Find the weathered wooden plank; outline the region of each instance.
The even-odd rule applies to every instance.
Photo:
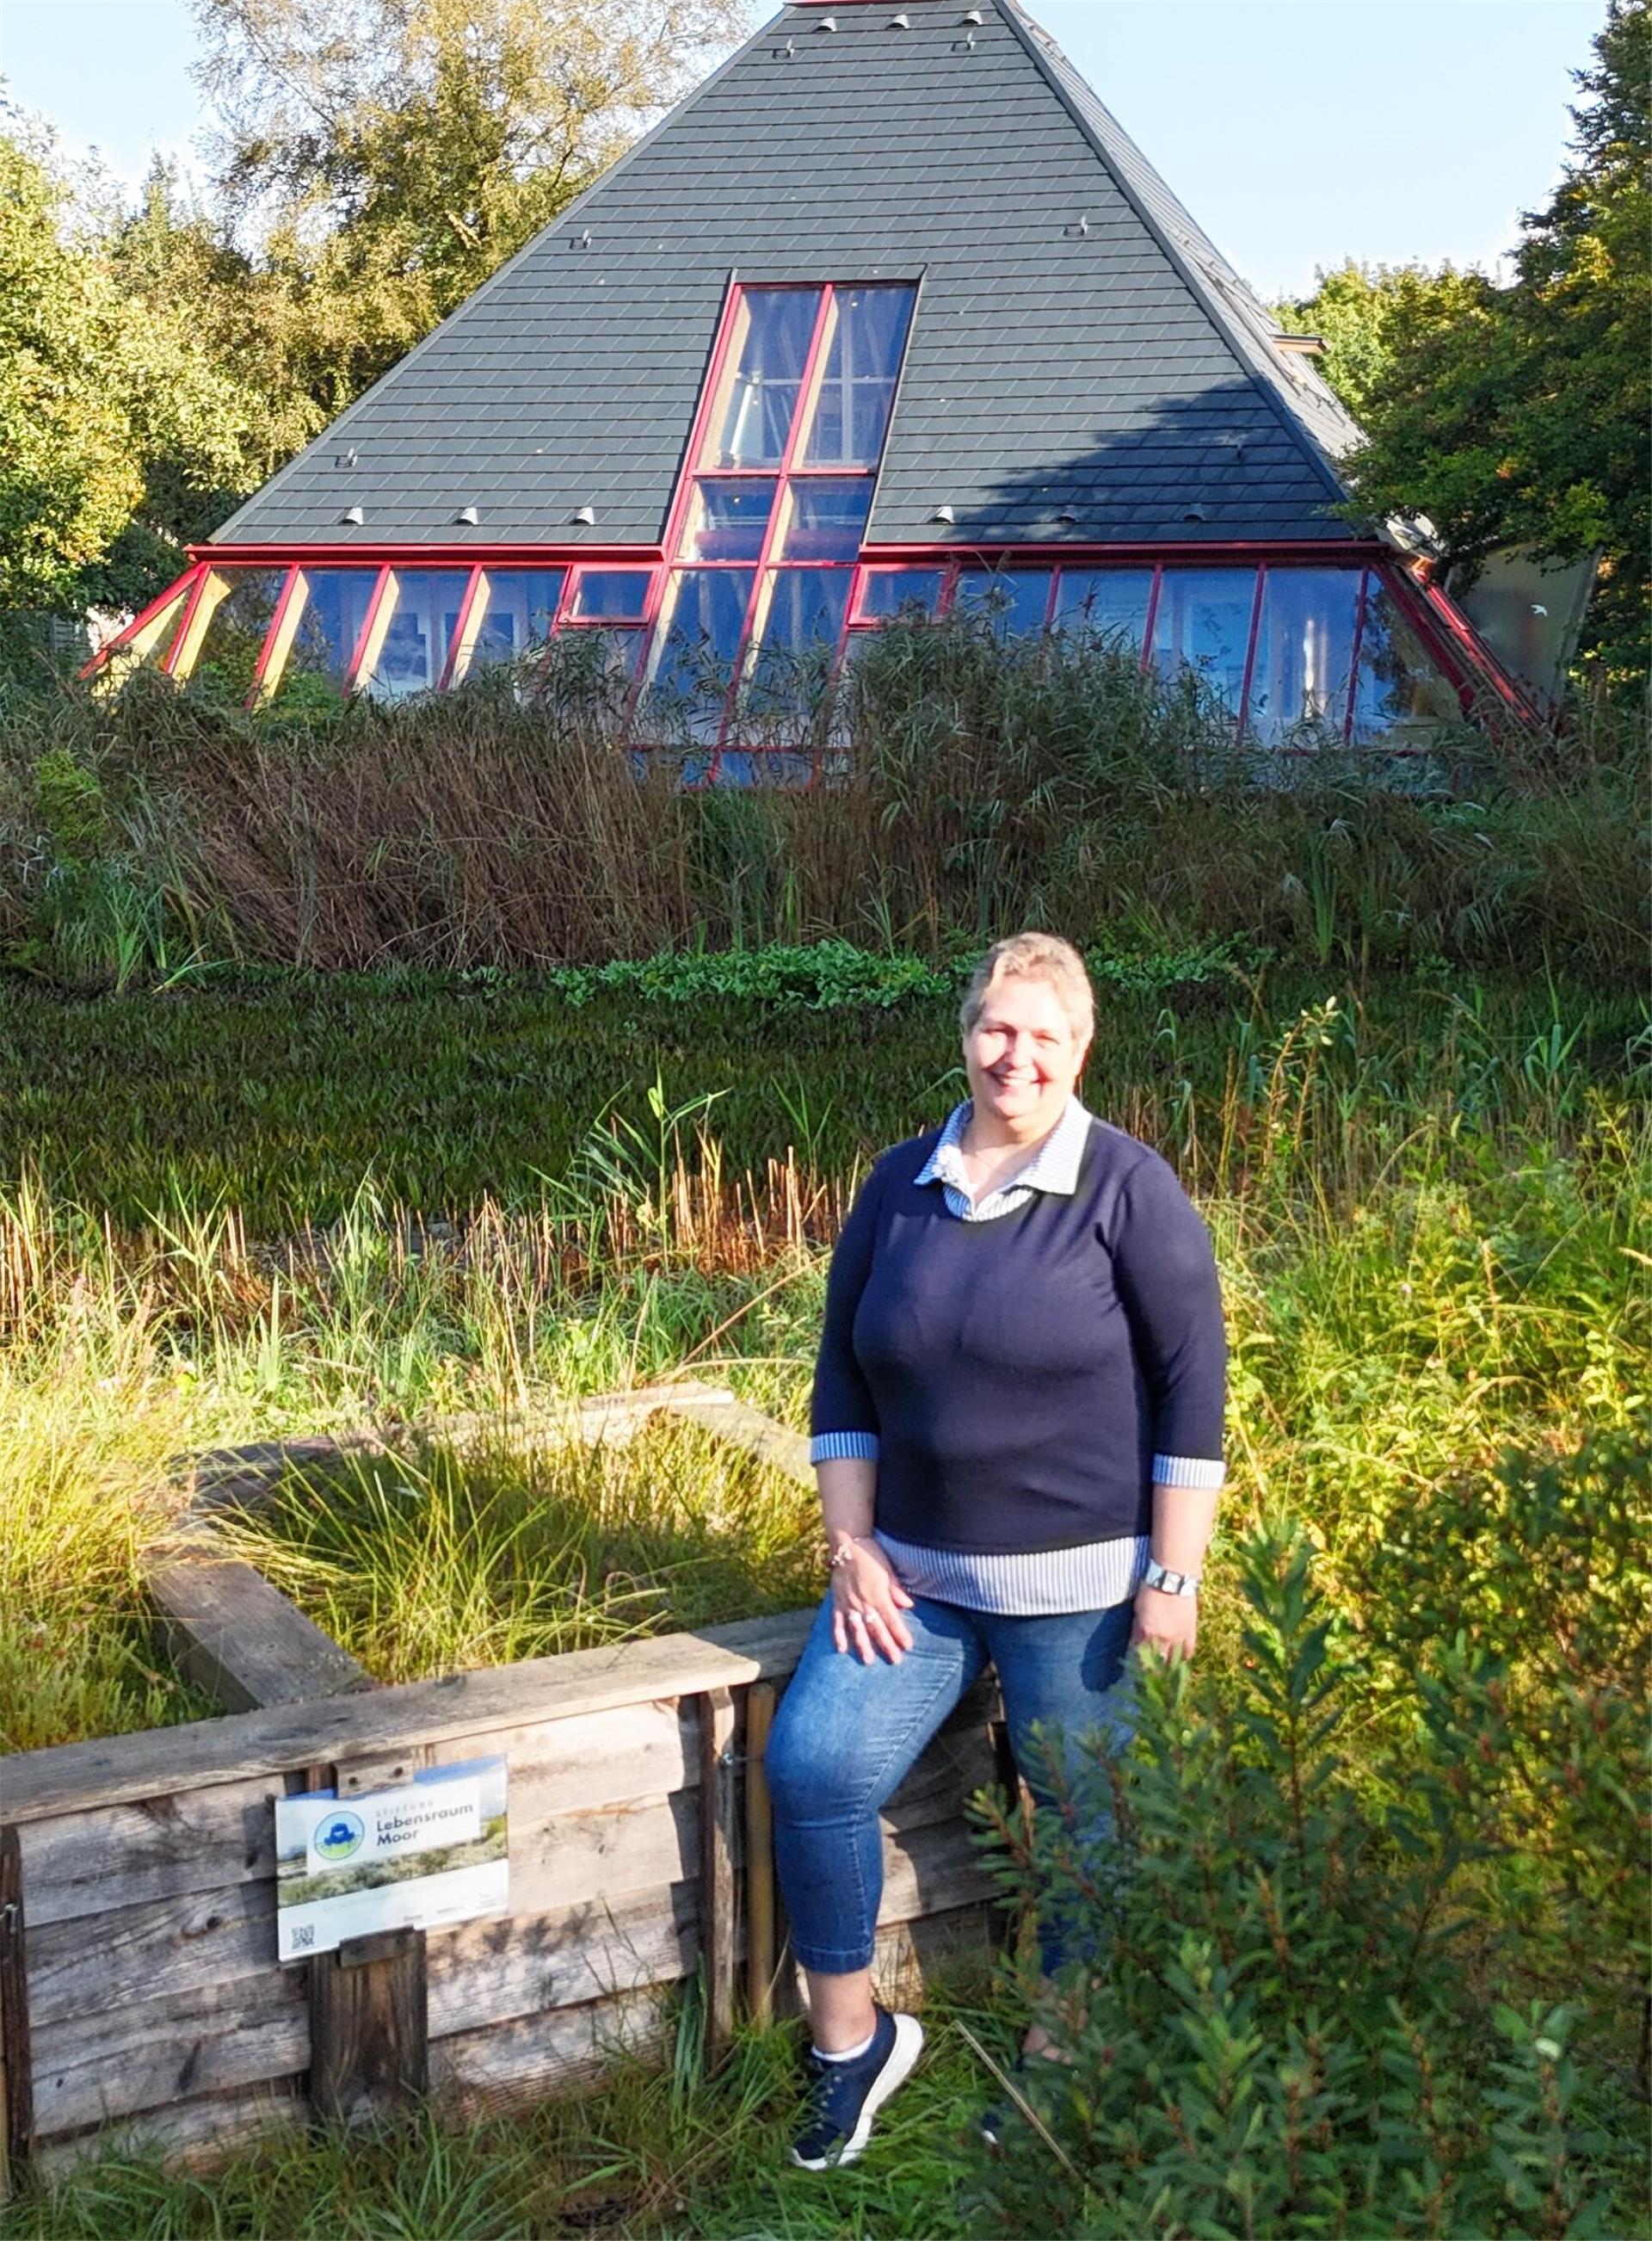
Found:
[[[271,1967],[227,1984],[198,1986],[179,1995],[129,2001],[43,2026],[35,2035],[34,2064],[37,2131],[42,2138],[198,2096],[304,2072],[311,2058],[307,1990],[302,1971]]]
[[[413,2107],[429,2089],[429,2063],[426,1940],[423,1931],[407,1929],[385,1936],[356,1939],[311,1960],[308,1971],[311,2059],[308,2095],[318,2117],[352,2124]],[[331,1769],[331,1784],[339,1796],[363,1796],[409,1783],[428,1761],[427,1747],[418,1746],[338,1762]]]
[[[269,1582],[251,1562],[220,1553],[204,1539],[187,1538],[144,1563],[145,1587],[160,1616],[171,1654],[179,1669],[230,1712],[238,1712],[371,1689],[376,1685],[364,1668]]]
[[[26,1965],[26,1924],[23,1868],[16,1830],[0,1827],[0,2071],[3,2077],[3,2130],[0,2137],[0,2197],[16,2188],[30,2161],[35,2131],[32,2055],[33,2026]]]
[[[290,2131],[310,2121],[310,2109],[295,2080],[282,2080],[150,2110],[111,2125],[42,2144],[35,2160],[35,2170],[49,2182],[65,2175],[90,2155],[157,2152],[184,2167],[209,2167],[221,2161],[229,2151],[254,2138]]]
[[[429,2081],[425,1944],[423,1934],[409,1931],[395,1953],[381,1957],[357,1957],[346,1946],[311,1961],[309,2010],[311,2052],[308,2095],[318,2117],[355,2124],[414,2106],[427,2090]]]
[[[645,1990],[579,2006],[521,2017],[515,2021],[448,2037],[432,2044],[431,2089],[468,2116],[482,2116],[549,2094],[578,2080],[599,2075],[620,2052],[646,2052],[660,2046],[667,2015],[666,2002],[659,1990]]]
[[[673,1982],[692,1970],[698,1950],[698,1884],[682,1882],[667,1888],[613,1899],[596,1897],[545,1915],[471,1923],[431,1940],[429,1948],[429,2020],[432,2040],[527,2016],[604,1999],[644,1986]]]
[[[878,1917],[879,1926],[911,1921],[991,1896],[995,1888],[982,1863],[979,1845],[964,1823],[953,1819],[885,1838],[885,1886]]]
[[[978,1957],[984,1966],[992,1950],[997,1910],[984,1899],[907,1922],[886,1924],[877,1932],[873,1965],[874,1995],[886,2005],[901,2008],[920,1998],[935,1969],[955,1963],[966,1953]]]
[[[116,1907],[268,1879],[275,1873],[272,1804],[288,1787],[281,1775],[271,1776],[31,1823],[18,1831],[31,1921],[37,1924],[101,1915]],[[429,1763],[451,1763],[478,1756],[504,1755],[510,1762],[510,1809],[514,1834],[554,1814],[652,1798],[699,1782],[693,1715],[669,1700],[445,1741],[429,1749]]]
[[[311,1765],[356,1753],[478,1736],[494,1731],[790,1675],[814,1616],[801,1610],[718,1628],[588,1649],[445,1678],[227,1716],[222,1719],[21,1754],[3,1762],[3,1814],[17,1824],[100,1805],[120,1804]]]
[[[110,1910],[99,1918],[93,1935],[75,1921],[60,1922],[29,1930],[26,1943],[30,2002],[37,2024],[108,2011],[125,2003],[193,1990],[275,1968],[275,1885],[273,1880]]]
[[[706,1692],[700,1698],[700,1943],[706,1996],[706,2044],[713,2052],[725,2045],[732,2031],[736,1976],[735,1765],[737,1710],[731,1691],[721,1689]]]
[[[776,1923],[776,1879],[772,1843],[772,1811],[764,1762],[775,1704],[775,1692],[772,1683],[754,1682],[746,1696],[746,2008],[752,2018],[765,2022],[771,2017],[777,1960]]]
[[[557,1816],[522,1830],[511,1828],[511,1911],[540,1914],[592,1899],[621,1897],[634,1891],[658,1889],[699,1874],[704,1839],[699,1792],[693,1791],[582,1814]]]
[[[272,1804],[286,1788],[279,1775],[26,1824],[18,1832],[31,1923],[37,1926],[107,1913],[114,1908],[273,1877],[275,1870]]]
[[[818,1483],[809,1459],[809,1440],[730,1395],[727,1399],[686,1399],[670,1402],[670,1414],[703,1426],[813,1492]]]

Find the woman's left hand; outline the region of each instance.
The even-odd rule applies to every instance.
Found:
[[[1197,1596],[1172,1595],[1143,1584],[1136,1593],[1130,1649],[1140,1649],[1174,1661],[1192,1656],[1197,1640]]]

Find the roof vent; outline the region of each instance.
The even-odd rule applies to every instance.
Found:
[[[572,522],[583,525],[594,525],[597,518],[594,507],[587,504],[576,508],[572,517]]]
[[[578,251],[585,251],[590,249],[592,238],[590,228],[585,228],[579,235],[571,237],[569,245],[571,249]]]
[[[1182,517],[1184,522],[1191,524],[1203,524],[1209,520],[1208,512],[1202,505],[1195,504],[1187,508]]]
[[[955,53],[969,53],[973,51],[976,43],[974,30],[972,28],[966,32],[964,37],[952,43],[952,51]]]
[[[478,510],[474,504],[464,505],[458,512],[454,518],[457,524],[473,526],[478,525],[479,519]]]
[[[893,16],[889,20],[888,27],[906,30],[910,29],[910,17],[903,11]]]
[[[956,519],[955,510],[950,504],[943,504],[936,508],[930,518],[934,522],[950,525],[954,524]]]
[[[365,518],[363,507],[358,503],[344,510],[339,518],[340,525],[358,525],[363,524]]]
[[[1069,505],[1062,507],[1056,512],[1054,518],[1058,524],[1065,525],[1075,525],[1079,518],[1077,510]]]
[[[335,466],[341,469],[353,467],[357,462],[358,452],[352,447],[335,456]]]
[[[960,21],[966,24],[980,26],[985,22],[982,10],[978,7],[972,7],[965,11]]]
[[[772,59],[790,60],[795,58],[796,50],[795,41],[788,37],[784,45],[774,48],[772,51]]]
[[[824,32],[834,32],[838,27],[835,17],[829,15],[820,17],[815,27],[817,30]]]
[[[1091,231],[1087,213],[1082,213],[1076,221],[1068,224],[1063,230],[1065,238],[1087,238]]]

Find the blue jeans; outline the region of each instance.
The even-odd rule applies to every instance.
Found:
[[[818,1614],[799,1666],[779,1708],[765,1758],[773,1810],[775,1856],[797,1959],[808,1970],[844,1975],[870,1965],[883,1879],[883,1850],[878,1813],[989,1661],[997,1667],[1013,1750],[1037,1802],[1051,1802],[1027,1731],[1038,1723],[1074,1740],[1097,1729],[1120,1743],[1132,1730],[1131,1689],[1123,1684],[1134,1605],[1060,1616],[1003,1616],[920,1597],[905,1615],[914,1644],[898,1666],[880,1657],[870,1666],[833,1647],[830,1596]],[[1051,1973],[1063,1959],[1060,1939],[1047,1923],[1040,1935],[1043,1966]]]

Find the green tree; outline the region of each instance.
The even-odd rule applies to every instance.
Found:
[[[99,556],[130,518],[143,491],[128,413],[110,373],[110,360],[122,326],[119,300],[107,270],[79,252],[64,234],[64,191],[37,155],[10,133],[0,134],[0,606],[50,608],[71,603],[80,571]]]
[[[648,119],[683,91],[710,47],[743,30],[750,0],[682,0],[668,10],[641,0],[195,0],[208,55],[202,79],[224,122],[217,184],[236,235],[261,277],[257,308],[293,376],[328,414],[343,408],[582,191]]]
[[[130,220],[83,207],[46,139],[18,124],[0,140],[0,606],[69,610],[139,604],[177,572],[185,540],[205,533],[301,437],[293,415],[271,414],[266,395],[237,372],[213,326],[213,305],[232,295],[223,274],[193,270],[184,247],[204,248],[204,226],[184,227],[170,208],[174,184],[163,171],[152,178],[142,211]]]
[[[1621,684],[1645,679],[1649,669],[1647,557],[1651,541],[1647,436],[1652,395],[1652,104],[1648,101],[1652,0],[1611,0],[1591,67],[1575,74],[1583,99],[1572,110],[1575,142],[1560,184],[1545,209],[1524,217],[1513,282],[1503,287],[1482,274],[1344,267],[1321,275],[1316,296],[1287,310],[1290,319],[1327,333],[1328,375],[1365,423],[1368,442],[1348,465],[1362,511],[1428,515],[1454,561],[1474,563],[1498,546],[1524,543],[1563,560],[1598,548],[1602,573],[1588,625],[1584,652],[1604,679]]]

